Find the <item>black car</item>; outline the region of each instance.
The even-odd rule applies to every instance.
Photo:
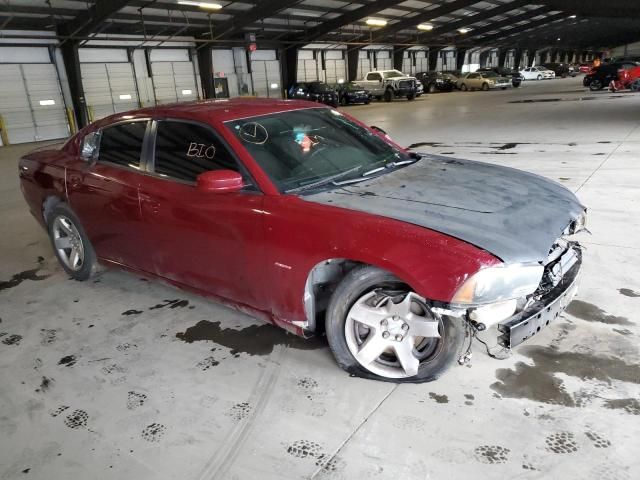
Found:
[[[341,105],[360,103],[369,104],[371,100],[370,92],[353,82],[345,83],[336,85],[335,89],[338,96],[338,100]]]
[[[323,82],[317,81],[310,82],[303,82],[294,84],[288,91],[288,98],[313,101],[336,107],[338,106],[338,95],[332,87]]]
[[[569,76],[575,77],[578,74],[570,69],[568,64],[562,63],[546,63],[541,65],[547,69],[554,71],[557,77],[565,78]]]
[[[503,77],[512,78],[512,86],[517,88],[521,85],[523,78],[522,74],[519,71],[508,68],[502,67],[487,67],[483,68],[480,68],[476,71],[480,73],[485,72],[494,72],[499,75]]]
[[[601,90],[610,84],[611,80],[618,80],[618,70],[624,69],[628,69],[640,66],[640,62],[628,61],[623,62],[604,63],[597,67],[593,67],[590,73],[584,76],[583,85],[593,91]]]
[[[444,92],[451,92],[455,87],[455,80],[452,80],[450,76],[442,73],[443,72],[419,72],[415,76],[423,85],[424,91],[429,93]]]

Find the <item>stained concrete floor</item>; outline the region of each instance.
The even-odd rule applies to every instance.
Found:
[[[57,265],[45,234],[28,214],[17,185],[17,158],[33,145],[0,148],[0,209],[3,225],[0,250],[0,478],[83,479],[352,479],[508,478],[621,480],[639,478],[640,390],[639,318],[640,296],[640,203],[640,95],[584,92],[579,78],[527,84],[514,91],[456,93],[427,96],[414,101],[345,108],[363,121],[383,127],[402,145],[422,143],[419,150],[513,166],[554,178],[575,191],[591,211],[582,289],[566,315],[503,360],[490,359],[476,343],[471,364],[456,367],[435,383],[399,386],[351,378],[336,366],[324,342],[299,342],[246,316],[184,292],[113,269],[84,284],[69,280]],[[494,346],[495,331],[482,334]]]

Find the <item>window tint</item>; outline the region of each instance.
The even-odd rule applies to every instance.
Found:
[[[226,148],[216,137],[211,130],[203,126],[182,122],[162,121],[158,123],[155,151],[155,172],[161,175],[185,181],[195,182],[198,175],[206,171],[225,169],[239,171],[238,165]]]
[[[108,162],[139,169],[140,163],[140,158],[147,122],[130,122],[104,128],[101,133],[99,152],[99,161]]]

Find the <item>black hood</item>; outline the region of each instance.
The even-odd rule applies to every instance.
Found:
[[[304,196],[305,200],[366,212],[411,223],[455,237],[488,251],[506,263],[536,263],[546,260],[551,247],[569,224],[583,212],[584,208],[573,193],[558,183],[537,175],[511,168],[478,162],[424,154],[421,160],[415,164],[360,183]]]

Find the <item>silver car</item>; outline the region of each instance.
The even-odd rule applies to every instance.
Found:
[[[482,90],[488,90],[498,88],[504,90],[512,86],[511,78],[503,77],[494,72],[476,72],[474,73],[469,73],[458,78],[456,85],[458,89],[463,91],[479,89]]]

